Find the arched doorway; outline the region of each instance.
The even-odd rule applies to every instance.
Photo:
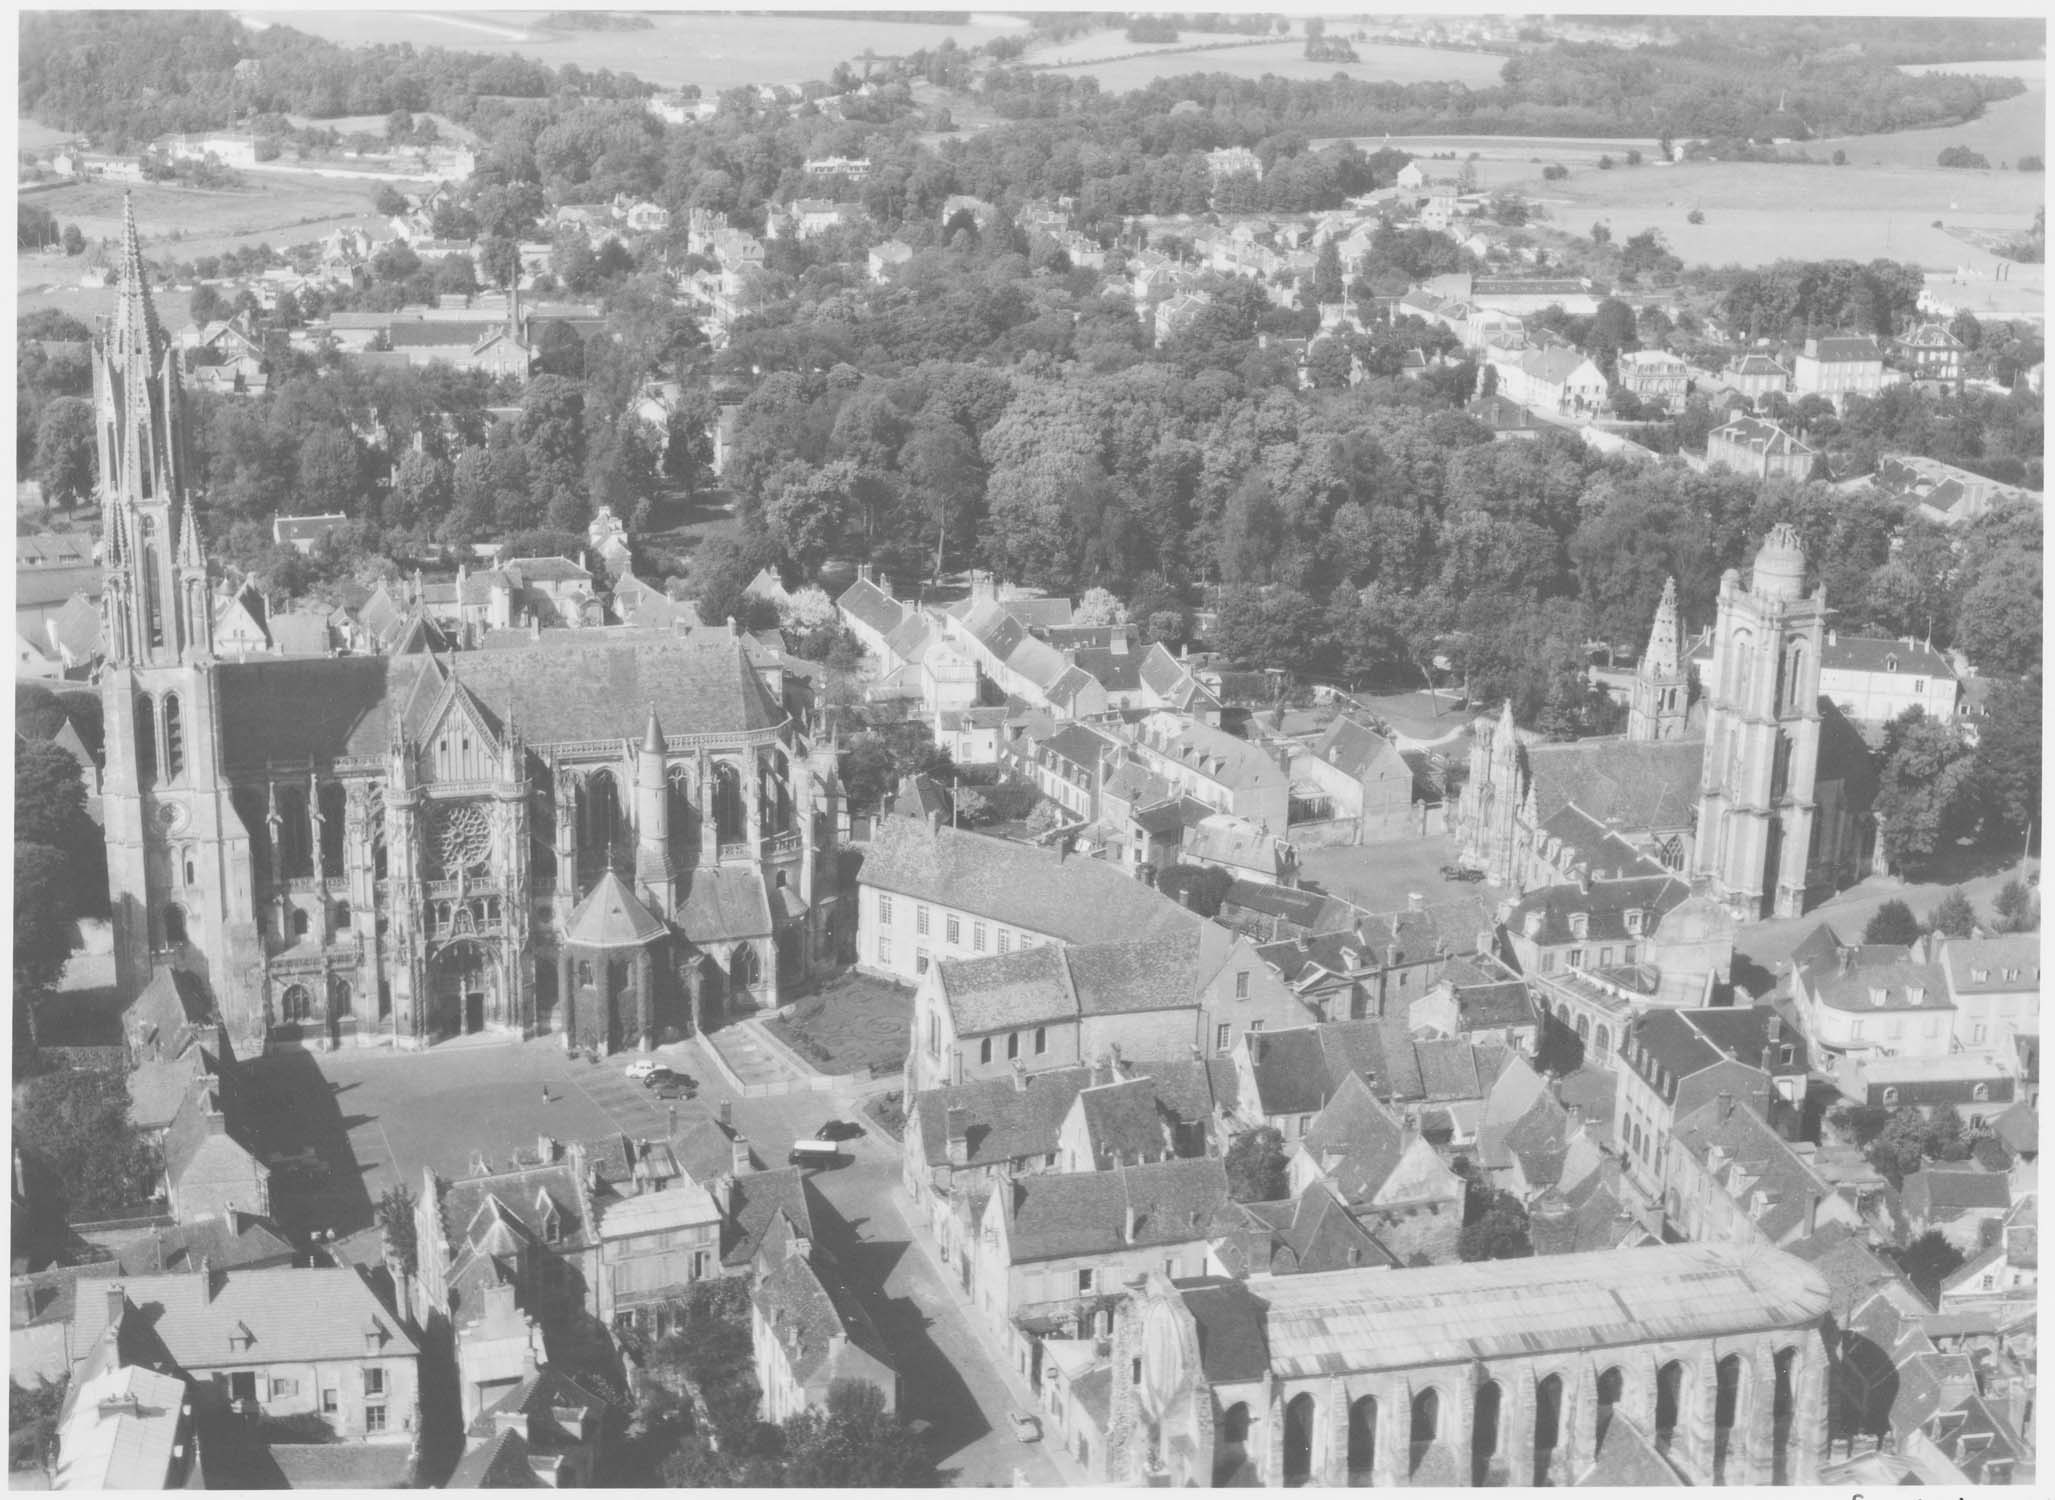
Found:
[[[1430,1387],[1414,1395],[1411,1405],[1409,1472],[1417,1472],[1439,1437],[1440,1397],[1437,1389]]]
[[[1477,1391],[1474,1404],[1471,1443],[1471,1485],[1480,1487],[1499,1482],[1497,1458],[1502,1401],[1501,1386],[1495,1381],[1486,1381]]]
[[[1712,1467],[1715,1483],[1725,1483],[1740,1411],[1742,1391],[1742,1362],[1739,1355],[1728,1355],[1718,1361],[1715,1367],[1715,1389]]]
[[[1563,1382],[1560,1375],[1551,1374],[1536,1384],[1535,1403],[1532,1482],[1537,1486],[1548,1485],[1555,1454],[1560,1442],[1562,1410]]]
[[[286,1024],[293,1025],[305,1024],[313,1020],[313,1006],[311,993],[307,986],[296,982],[285,987],[281,997],[281,1017]]]
[[[1309,1483],[1316,1408],[1314,1397],[1309,1393],[1301,1393],[1290,1400],[1285,1407],[1283,1462],[1283,1481],[1286,1486],[1301,1486]]]
[[[1374,1483],[1376,1456],[1378,1405],[1375,1398],[1367,1396],[1356,1400],[1349,1406],[1347,1448],[1348,1483],[1355,1487],[1368,1487]]]
[[[165,908],[163,915],[163,933],[165,946],[170,949],[182,948],[188,942],[187,920],[184,908],[176,902]]]
[[[1654,1421],[1654,1438],[1658,1452],[1667,1454],[1675,1440],[1682,1404],[1684,1369],[1680,1362],[1673,1360],[1660,1367],[1657,1373]]]
[[[727,977],[711,954],[701,955],[695,967],[695,980],[697,988],[698,1025],[702,1031],[715,1028],[725,1020],[727,1009]]]
[[[329,1014],[337,1019],[349,1016],[352,1012],[353,996],[351,986],[348,981],[338,976],[331,976],[329,984]]]
[[[1249,1472],[1248,1443],[1250,1416],[1246,1403],[1237,1402],[1222,1412],[1218,1423],[1215,1450],[1214,1487],[1227,1487],[1254,1482]]]
[[[451,943],[438,951],[431,962],[431,992],[430,1029],[436,1038],[483,1031],[489,1017],[498,1017],[498,969],[481,943],[466,941]]]

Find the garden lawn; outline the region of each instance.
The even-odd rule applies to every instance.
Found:
[[[764,1023],[783,1042],[825,1075],[868,1072],[877,1077],[903,1067],[910,1043],[913,1000],[912,992],[853,973],[837,979],[799,1001],[792,1011]]]

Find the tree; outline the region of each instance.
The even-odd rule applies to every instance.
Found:
[[[83,233],[76,223],[65,225],[62,236],[62,246],[66,255],[75,257],[84,253],[87,243]]]
[[[1290,1197],[1287,1159],[1281,1133],[1273,1127],[1263,1126],[1238,1134],[1231,1143],[1224,1162],[1232,1200],[1243,1203],[1263,1203],[1279,1201]]]
[[[1976,911],[1961,888],[1951,889],[1934,911],[1931,919],[1933,930],[1945,937],[1965,938],[1973,935],[1977,924]]]
[[[68,1374],[53,1382],[39,1375],[32,1386],[10,1379],[9,1422],[9,1468],[11,1472],[54,1467],[58,1456],[58,1429],[69,1381]]]
[[[845,542],[858,507],[857,493],[860,477],[856,464],[847,459],[816,468],[797,460],[780,471],[767,486],[762,515],[767,530],[787,558],[809,576]]]
[[[1894,899],[1882,904],[1866,926],[1863,940],[1867,944],[1910,945],[1918,940],[1923,932],[1917,919],[1905,901]]]
[[[1906,1105],[1894,1111],[1882,1130],[1865,1148],[1865,1156],[1876,1169],[1896,1186],[1904,1176],[1919,1169],[1925,1159],[1928,1130],[1926,1120],[1917,1107]]]
[[[57,397],[44,407],[36,425],[36,473],[46,499],[70,508],[93,493],[97,472],[97,442],[91,401],[76,397]]]
[[[1964,1263],[1965,1257],[1939,1230],[1930,1230],[1902,1249],[1886,1249],[1887,1253],[1930,1305],[1938,1306],[1940,1289],[1943,1281]]]
[[[1171,865],[1158,878],[1157,887],[1166,895],[1183,903],[1200,916],[1210,918],[1216,916],[1233,883],[1233,876],[1219,867],[1184,864]]]
[[[1936,1107],[1926,1122],[1926,1133],[1923,1145],[1926,1158],[1942,1161],[1960,1161],[1967,1158],[1969,1150],[1963,1120],[1953,1104],[1944,1103]]]
[[[374,196],[374,207],[377,213],[388,218],[404,215],[409,210],[405,196],[392,184],[381,184]]]
[[[1533,1255],[1528,1212],[1513,1193],[1501,1190],[1489,1190],[1484,1193],[1473,1192],[1466,1203],[1466,1219],[1472,1207],[1479,1207],[1476,1217],[1464,1225],[1458,1237],[1458,1256],[1464,1262],[1525,1257]]]
[[[1343,273],[1337,240],[1330,238],[1321,247],[1317,254],[1312,283],[1313,299],[1318,304],[1337,303],[1343,301],[1344,291]]]
[[[1921,869],[1936,851],[1963,833],[1973,807],[1971,777],[1974,756],[1951,725],[1928,719],[1922,710],[1912,709],[1887,727],[1876,806],[1881,846],[1892,868],[1903,871]]]
[[[778,1479],[779,1486],[808,1488],[939,1487],[943,1481],[926,1444],[914,1433],[905,1418],[887,1412],[883,1393],[868,1381],[844,1378],[830,1384],[825,1410],[810,1409],[783,1424],[784,1459]]]
[[[1127,623],[1128,613],[1120,599],[1107,589],[1095,586],[1086,590],[1078,598],[1072,617],[1073,626],[1118,626]]]
[[[130,1122],[126,1075],[90,1070],[63,1069],[27,1079],[17,1086],[13,1119],[14,1143],[51,1171],[61,1212],[67,1220],[101,1218],[146,1196],[158,1170],[157,1153]]]
[[[376,1208],[376,1217],[381,1233],[383,1251],[385,1260],[409,1276],[418,1269],[418,1247],[415,1217],[416,1197],[405,1184],[396,1184],[380,1198]]]
[[[2033,931],[2039,927],[2037,896],[2016,876],[2001,887],[1994,901],[1994,930],[2000,933],[2009,933]]]

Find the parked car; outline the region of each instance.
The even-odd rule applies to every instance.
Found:
[[[1032,1414],[1016,1410],[1009,1413],[1008,1420],[1014,1435],[1019,1442],[1030,1443],[1038,1441],[1041,1435],[1041,1426],[1038,1418]]]
[[[666,1100],[691,1099],[694,1093],[691,1081],[680,1075],[666,1073],[652,1080],[649,1086],[655,1097]]]
[[[639,1058],[627,1065],[624,1070],[624,1076],[631,1080],[639,1082],[647,1080],[651,1075],[660,1069],[662,1065],[652,1058]]]
[[[825,1141],[838,1141],[862,1137],[863,1133],[862,1127],[854,1122],[830,1118],[817,1127],[814,1133],[814,1138]]]
[[[641,1081],[646,1088],[654,1088],[661,1083],[673,1080],[681,1080],[683,1076],[666,1066],[658,1065],[642,1076]]]
[[[1481,871],[1453,865],[1443,865],[1439,871],[1445,880],[1463,883],[1475,883],[1483,880],[1485,874]]]

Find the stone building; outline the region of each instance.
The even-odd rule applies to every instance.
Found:
[[[1157,1272],[1132,1282],[1114,1317],[1107,1469],[1112,1483],[1422,1486],[1669,1483],[1816,1484],[1827,1432],[1829,1286],[1819,1272],[1791,1255],[1757,1247],[1672,1245],[1406,1270],[1363,1268],[1237,1282],[1208,1279],[1176,1283]]]
[[[832,954],[838,785],[831,765],[817,760],[744,640],[724,629],[556,631],[461,655],[416,632],[397,637],[391,655],[226,662],[215,651],[210,577],[189,482],[181,365],[152,308],[131,215],[125,227],[120,298],[93,356],[104,494],[105,820],[118,986],[132,995],[163,965],[200,976],[234,1036],[332,1045],[376,1037],[409,1048],[464,1033],[557,1034],[582,1045],[634,1047],[776,999]]]
[[[1524,739],[1507,710],[1498,722],[1480,721],[1467,780],[1449,820],[1465,861],[1517,893],[1566,878],[1558,845],[1596,876],[1600,870],[1575,851],[1583,843],[1623,844],[1678,872],[1741,921],[1796,914],[1868,872],[1876,835],[1870,809],[1875,786],[1870,754],[1849,721],[1820,691],[1827,608],[1823,587],[1806,593],[1807,559],[1795,529],[1780,523],[1759,550],[1748,582],[1733,568],[1722,579],[1703,701],[1690,706],[1673,599],[1667,592],[1635,681],[1627,735],[1552,744]]]

